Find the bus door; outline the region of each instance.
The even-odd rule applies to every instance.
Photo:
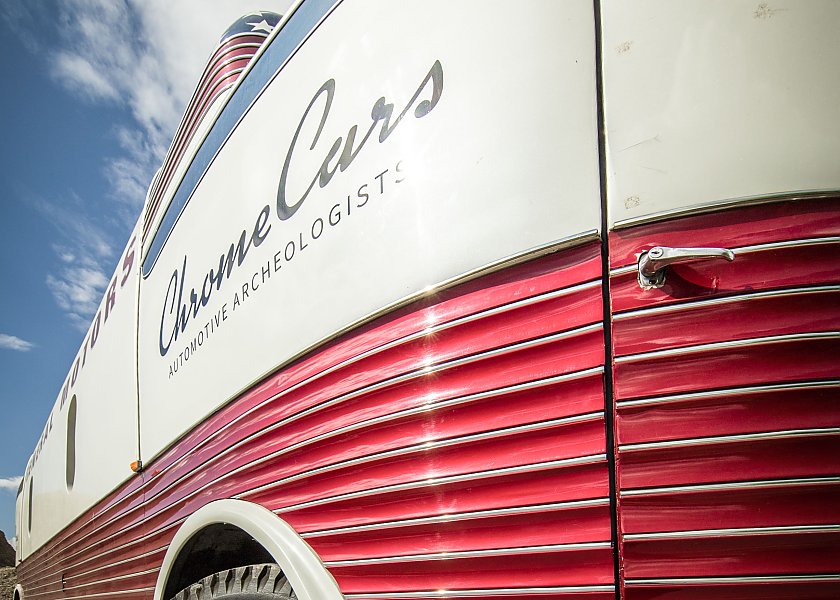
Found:
[[[659,2],[603,4],[601,35],[609,234],[609,274],[620,587],[624,598],[737,598],[837,597],[840,480],[838,388],[840,384],[840,198],[838,84],[817,66],[840,61],[840,44],[828,24],[840,20],[838,3]]]

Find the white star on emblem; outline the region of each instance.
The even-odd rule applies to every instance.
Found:
[[[271,25],[264,19],[258,23],[248,23],[246,24],[252,27],[252,32],[257,31],[264,31],[267,33],[271,33],[272,29],[273,29]]]

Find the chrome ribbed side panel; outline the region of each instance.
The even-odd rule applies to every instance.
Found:
[[[840,598],[840,373],[840,203],[835,197],[753,206],[629,228],[611,234],[611,300],[613,308],[615,410],[620,554],[623,596],[631,600],[725,598]],[[642,290],[635,281],[634,256],[655,245],[728,247],[736,253],[734,263],[698,263],[673,267],[662,290]]]
[[[491,273],[407,306],[329,344],[265,380],[197,427],[146,469],[141,477],[97,507],[23,566],[20,576],[27,581],[27,600],[106,595],[128,589],[122,596],[149,598],[165,549],[184,519],[211,500],[235,497],[267,506],[296,528],[319,554],[349,598],[504,598],[514,592],[524,597],[600,600],[615,597],[605,419],[600,246],[591,241]]]

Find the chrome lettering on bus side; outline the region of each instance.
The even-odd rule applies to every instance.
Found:
[[[359,125],[354,125],[349,129],[345,139],[339,137],[334,141],[316,174],[300,198],[293,204],[288,204],[287,180],[294,151],[301,131],[314,105],[322,95],[326,93],[326,101],[314,139],[308,150],[313,151],[318,143],[324,126],[328,118],[334,97],[336,84],[334,79],[330,79],[321,86],[308,105],[295,132],[284,162],[277,194],[277,215],[282,221],[291,218],[304,202],[317,181],[320,188],[325,188],[330,182],[337,170],[344,172],[350,165],[366,143],[376,128],[380,126],[378,137],[379,144],[384,142],[400,123],[412,106],[416,103],[426,87],[431,83],[431,98],[418,103],[414,111],[415,118],[422,118],[434,109],[440,99],[443,89],[443,69],[440,61],[436,60],[408,103],[392,124],[394,105],[386,102],[385,97],[380,97],[374,104],[371,110],[371,125],[357,146],[354,147]],[[341,153],[335,166],[331,169],[330,164],[341,149]]]

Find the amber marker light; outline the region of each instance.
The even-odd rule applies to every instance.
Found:
[[[137,460],[130,463],[130,467],[133,472],[138,473],[142,471],[143,467],[142,461],[141,460]]]

